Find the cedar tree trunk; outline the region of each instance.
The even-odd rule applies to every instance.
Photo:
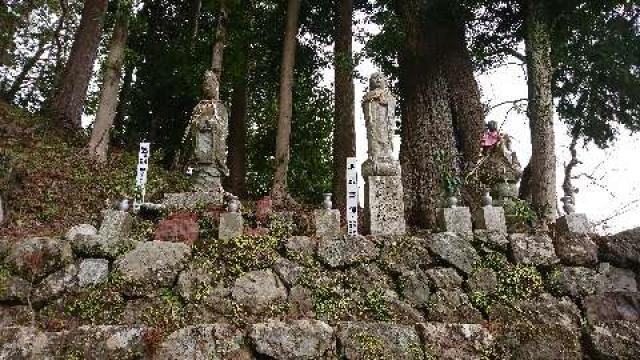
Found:
[[[436,225],[436,209],[442,206],[446,196],[443,185],[443,177],[455,175],[455,159],[457,155],[452,112],[449,103],[449,96],[446,73],[443,67],[442,50],[449,46],[440,28],[429,21],[422,1],[418,0],[398,1],[400,13],[406,38],[400,59],[401,70],[400,85],[403,96],[403,114],[401,152],[400,156],[405,197],[405,206],[409,226],[432,228]]]
[[[84,104],[89,83],[92,73],[92,69],[97,53],[101,36],[104,16],[107,6],[108,0],[86,0],[84,4],[80,24],[75,36],[70,55],[55,93],[50,103],[50,107],[63,127],[74,129],[80,128]]]
[[[355,129],[355,102],[353,75],[352,32],[353,0],[339,0],[337,11],[337,30],[335,46],[335,111],[333,141],[333,168],[334,172],[333,183],[333,190],[334,200],[344,217],[346,204],[346,158],[356,156]]]
[[[89,154],[95,158],[97,162],[106,163],[110,137],[109,134],[115,118],[118,104],[118,98],[122,69],[124,61],[126,45],[128,34],[128,28],[129,16],[127,8],[119,9],[111,41],[104,74],[103,85],[99,106],[88,147]]]
[[[275,161],[275,171],[271,194],[275,204],[280,205],[289,199],[287,179],[288,169],[290,158],[290,147],[291,125],[293,109],[293,96],[292,91],[294,80],[294,72],[297,41],[298,24],[300,8],[300,0],[288,0],[288,5],[286,25],[283,43],[283,49],[280,79],[280,87],[278,107],[278,116]]]

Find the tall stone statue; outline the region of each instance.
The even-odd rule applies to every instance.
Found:
[[[193,182],[194,191],[206,192],[222,191],[222,177],[227,176],[229,172],[226,162],[227,157],[228,113],[224,105],[219,99],[219,81],[217,75],[211,71],[207,71],[205,75],[204,88],[206,99],[199,102],[194,109],[190,123],[185,134],[185,138],[190,137],[193,142],[193,155],[192,160],[195,164]]]
[[[382,73],[376,73],[371,76],[369,92],[363,98],[362,104],[367,131],[368,147],[368,159],[363,165],[362,170],[364,176],[387,176],[400,174],[400,165],[393,157],[394,148],[393,145],[393,137],[396,127],[395,115],[396,101],[387,86],[387,80]]]
[[[396,101],[387,86],[387,80],[380,72],[371,76],[369,92],[364,96],[362,103],[367,130],[368,144],[368,159],[362,166],[362,173],[365,180],[365,223],[368,233],[372,235],[403,235],[406,230],[404,215],[403,189],[399,162],[393,158],[393,136],[395,132],[395,111]]]

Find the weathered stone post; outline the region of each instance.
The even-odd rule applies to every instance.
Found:
[[[387,81],[381,73],[376,73],[371,76],[369,92],[364,96],[362,103],[367,130],[368,148],[368,158],[362,166],[362,173],[365,180],[365,226],[370,235],[400,235],[406,233],[405,214],[400,163],[393,158],[393,136],[395,128],[395,111],[396,101],[387,86]]]

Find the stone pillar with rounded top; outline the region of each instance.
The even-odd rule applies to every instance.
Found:
[[[362,164],[362,173],[365,180],[365,227],[370,235],[403,235],[406,231],[405,214],[400,164],[393,156],[393,137],[396,128],[395,113],[396,101],[388,88],[386,79],[380,72],[371,76],[369,92],[363,98],[362,105],[367,129],[368,149],[368,159]]]
[[[341,235],[340,212],[338,209],[333,209],[332,194],[330,193],[323,194],[324,200],[322,209],[314,210],[314,216],[316,231],[316,236],[319,238],[333,238]]]

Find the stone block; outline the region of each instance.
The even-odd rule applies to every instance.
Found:
[[[154,233],[154,240],[159,241],[182,242],[191,245],[197,241],[199,237],[199,229],[198,217],[196,214],[186,213],[176,213],[159,223]]]
[[[222,213],[220,216],[219,232],[218,237],[222,240],[227,240],[232,238],[237,237],[243,234],[244,223],[241,213]]]
[[[421,359],[425,357],[422,348],[420,339],[416,331],[414,326],[397,325],[384,323],[374,323],[347,322],[339,324],[337,335],[338,343],[340,352],[345,360],[368,359]]]
[[[222,324],[214,324],[210,325],[203,325],[191,326],[180,329],[167,337],[162,344],[159,345],[153,359],[162,360],[201,359],[217,359],[222,358],[226,359],[249,360],[253,358],[241,331],[235,329],[231,326]]]
[[[99,236],[105,239],[120,239],[128,237],[132,228],[133,220],[130,214],[126,212],[117,210],[105,210],[102,212],[103,220],[98,233]]]
[[[270,270],[264,270],[262,271],[255,271],[247,273],[235,280],[234,284],[231,290],[231,298],[238,304],[245,307],[247,311],[254,313],[258,313],[267,309],[272,306],[286,302],[287,298],[287,289],[277,276]]]
[[[556,255],[552,239],[547,235],[542,234],[538,235],[518,234],[510,234],[510,241],[513,259],[518,263],[539,266],[552,265],[560,262]]]
[[[251,328],[249,335],[254,345],[255,343],[256,352],[274,359],[313,359],[330,358],[335,350],[335,342],[333,338],[334,330],[327,324],[323,322],[315,320],[299,320],[285,323],[278,321],[270,321],[266,323],[254,324]]]
[[[17,242],[11,249],[5,260],[5,265],[12,270],[18,275],[29,281],[37,281],[52,273],[61,269],[71,262],[73,256],[71,247],[68,242],[45,237],[35,237]]]
[[[122,292],[129,296],[142,296],[153,295],[153,291],[163,287],[172,287],[179,273],[185,266],[191,255],[191,247],[181,243],[175,243],[156,241],[140,243],[135,249],[116,261],[115,266],[115,270],[121,274],[123,281],[122,287]]]
[[[406,231],[405,215],[402,180],[400,176],[370,176],[366,178],[365,191],[365,224],[370,235],[403,235]]]
[[[466,274],[470,274],[473,270],[474,265],[480,258],[476,251],[469,241],[463,237],[453,233],[437,233],[439,234],[434,234],[427,240],[427,245],[431,251],[439,258]]]
[[[473,231],[471,214],[469,208],[465,207],[457,207],[453,208],[448,208],[438,209],[438,223],[439,227],[442,231],[464,235],[472,235]]]
[[[640,322],[640,294],[631,292],[612,292],[592,296],[588,296],[583,300],[582,304],[586,318],[589,322],[604,321],[611,321],[622,320]]]
[[[85,259],[80,263],[78,275],[78,284],[80,287],[84,287],[92,285],[97,285],[106,281],[108,277],[109,271],[109,264],[108,260],[102,259]]]
[[[477,211],[474,218],[476,223],[477,228],[486,230],[492,232],[501,233],[503,234],[507,232],[507,228],[505,215],[504,208],[500,207],[492,206],[485,206]]]
[[[640,324],[636,321],[614,321],[610,322],[597,322],[589,326],[587,333],[590,347],[593,351],[594,358],[603,359],[636,359],[640,358]]]
[[[341,232],[340,221],[340,211],[336,209],[326,210],[328,209],[323,209],[319,210],[315,210],[314,215],[316,231],[316,236],[320,238],[330,238],[339,236]]]
[[[561,261],[565,264],[579,266],[592,265],[598,263],[598,248],[595,242],[591,239],[590,235],[583,235],[573,234],[571,235],[559,236],[554,242],[556,252]]]
[[[585,214],[577,213],[569,214],[561,217],[557,220],[557,231],[560,236],[577,235],[586,235],[592,232],[592,226]]]
[[[331,267],[341,267],[348,266],[364,262],[370,261],[378,257],[379,252],[374,243],[362,236],[349,236],[345,235],[340,237],[332,239],[326,239],[320,242],[318,251],[318,255],[321,261]]]
[[[194,209],[204,207],[219,207],[223,206],[223,193],[215,191],[213,192],[197,192],[171,193],[165,194],[162,204],[169,209]]]
[[[481,325],[475,324],[453,324],[431,323],[417,324],[424,343],[434,358],[445,360],[472,359],[479,359],[484,358],[486,349],[489,349],[493,342],[493,337],[489,331]]]

